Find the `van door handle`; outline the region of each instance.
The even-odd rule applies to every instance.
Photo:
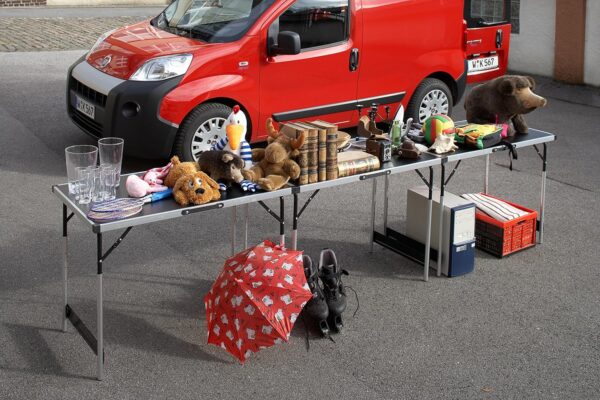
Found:
[[[496,48],[501,48],[503,40],[503,31],[500,29],[498,29],[496,33]]]
[[[359,51],[356,47],[351,50],[350,56],[349,69],[351,71],[356,71],[358,67],[359,59]]]

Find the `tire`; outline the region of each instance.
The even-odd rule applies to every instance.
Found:
[[[426,78],[418,86],[408,104],[405,119],[412,118],[416,122],[423,123],[429,116],[437,114],[445,114],[451,117],[453,102],[450,90],[446,84],[440,80],[433,78]]]
[[[190,112],[181,124],[174,143],[173,150],[173,154],[178,156],[183,161],[196,161],[198,157],[203,151],[210,150],[212,145],[226,135],[224,127],[227,118],[232,111],[230,107],[220,103],[206,103],[198,106]]]

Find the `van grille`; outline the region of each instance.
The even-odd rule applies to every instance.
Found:
[[[102,135],[102,125],[99,123],[91,119],[79,111],[72,107],[71,107],[71,116],[74,122],[87,132],[95,137],[100,138]]]
[[[83,98],[103,107],[105,107],[107,99],[107,96],[87,86],[80,82],[76,79],[72,77],[70,84],[70,88]]]

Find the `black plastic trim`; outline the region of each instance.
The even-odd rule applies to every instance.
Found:
[[[381,96],[349,101],[308,108],[273,114],[273,119],[277,122],[283,122],[292,120],[301,119],[317,116],[356,110],[358,104],[369,104],[373,103],[384,104],[389,104],[399,102],[405,97],[406,92],[400,92]]]

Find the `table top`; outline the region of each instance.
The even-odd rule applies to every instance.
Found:
[[[254,193],[244,192],[238,187],[234,185],[225,192],[221,192],[221,200],[202,205],[182,207],[171,198],[144,205],[141,212],[133,216],[124,219],[99,223],[91,220],[86,216],[90,205],[80,205],[75,201],[74,196],[69,194],[67,184],[56,185],[52,187],[53,193],[80,219],[90,226],[94,233],[106,232],[189,215],[199,212],[232,207],[287,196],[296,193],[312,192],[318,189],[343,185],[372,178],[441,165],[442,163],[480,156],[508,149],[504,144],[486,149],[478,150],[468,150],[460,149],[453,153],[441,155],[435,155],[431,153],[423,153],[419,159],[413,160],[401,159],[394,157],[390,162],[386,162],[381,169],[363,174],[359,174],[327,181],[298,186],[294,185],[270,192],[260,190]],[[522,147],[549,142],[556,139],[555,135],[542,131],[531,129],[529,134],[516,136],[510,140],[516,147]],[[128,175],[121,175],[121,183],[117,191],[117,197],[128,197],[125,187],[125,181]]]

